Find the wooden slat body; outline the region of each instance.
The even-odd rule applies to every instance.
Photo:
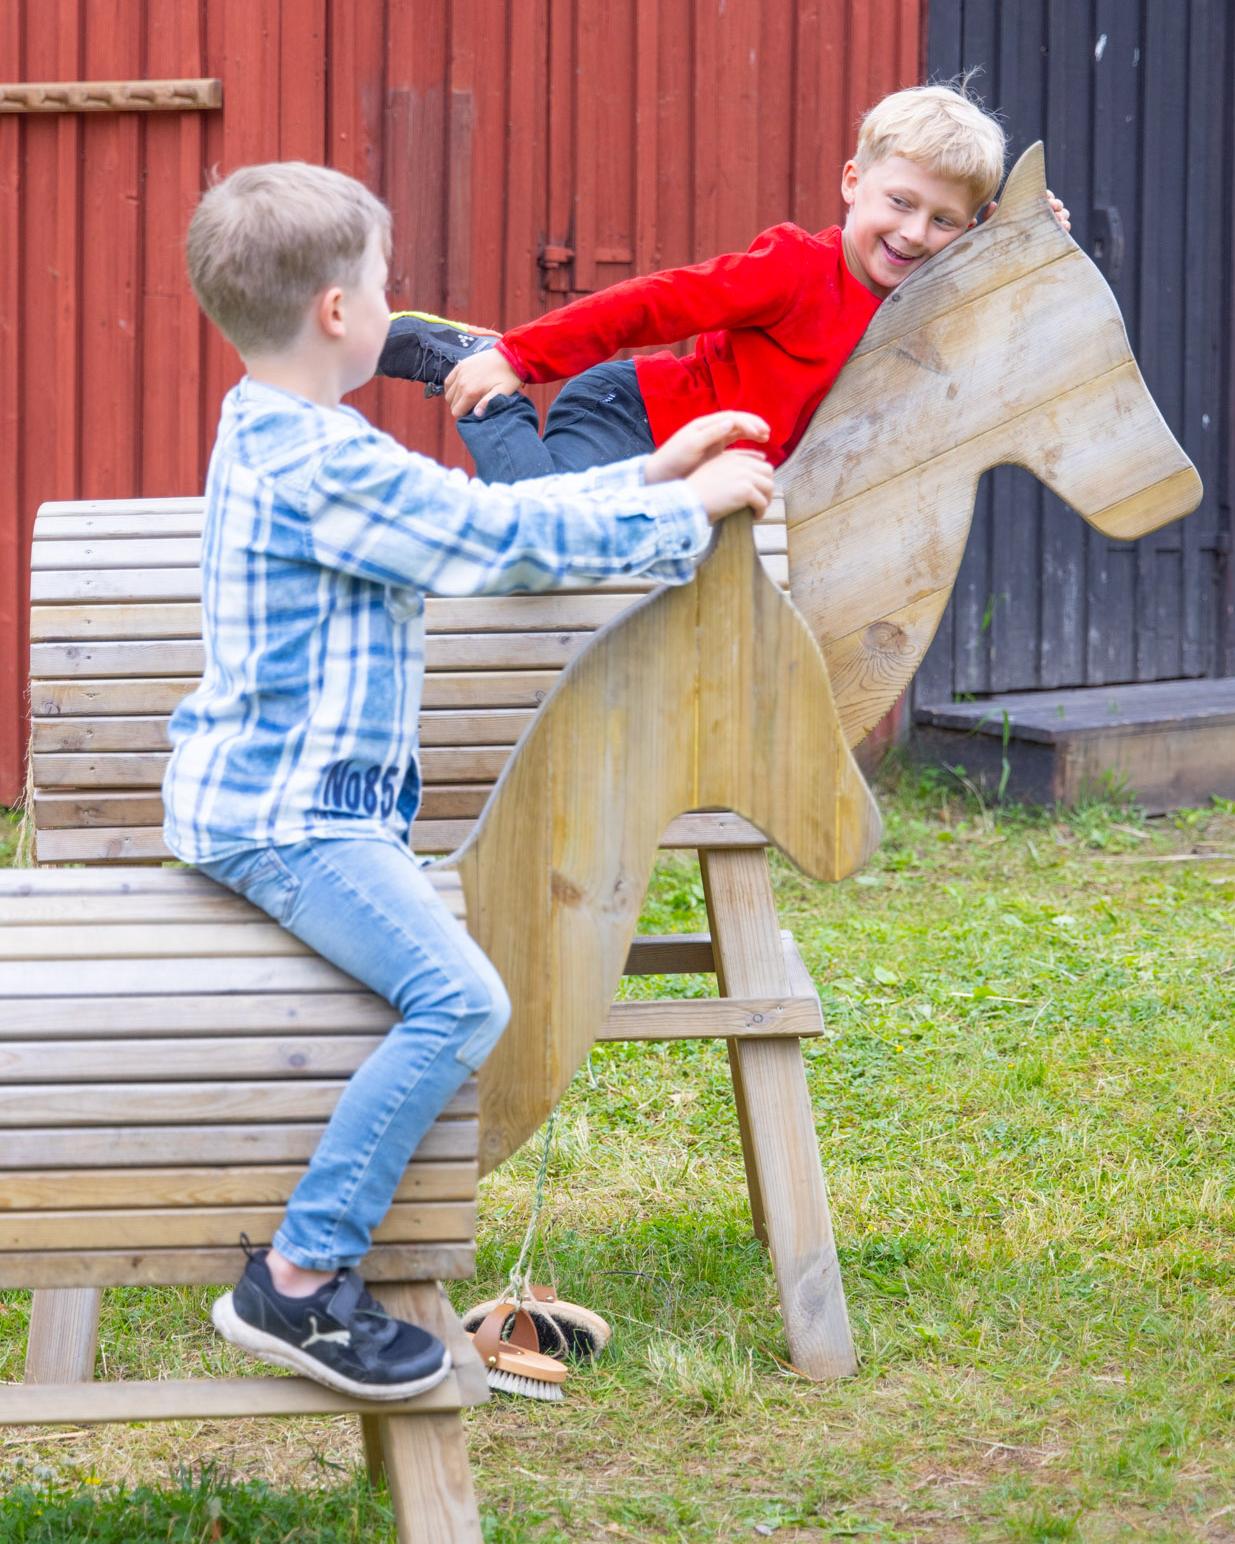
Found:
[[[202,666],[199,560],[203,501],[184,499],[49,503],[39,511],[32,552],[31,738],[35,857],[39,863],[155,862],[164,859],[160,786],[170,748],[166,724],[173,709],[194,687]],[[414,839],[419,851],[448,852],[464,842],[517,742],[560,673],[596,630],[611,623],[650,589],[647,581],[618,581],[592,588],[546,594],[426,601],[426,669],[421,764],[425,792]],[[766,569],[779,585],[787,581],[787,531],[779,505],[755,531]],[[720,845],[733,838],[732,817],[716,831]]]
[[[0,870],[0,1282],[31,1287],[218,1280],[233,1275],[235,1243],[243,1232],[256,1243],[268,1242],[346,1080],[377,1045],[396,1017],[394,1009],[318,957],[248,902],[192,870]],[[469,1081],[428,1134],[375,1238],[375,1255],[385,1251],[389,1279],[400,1279],[394,1260],[429,1274],[470,1270],[475,1229],[477,1092]],[[430,874],[451,910],[463,915],[462,885],[449,869]]]

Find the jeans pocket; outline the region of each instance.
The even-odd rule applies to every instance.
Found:
[[[227,859],[216,865],[202,865],[209,874],[262,909],[282,926],[289,921],[299,894],[300,882],[277,850],[267,847],[235,858]]]

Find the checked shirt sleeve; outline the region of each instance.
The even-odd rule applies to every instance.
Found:
[[[682,482],[645,486],[640,459],[589,472],[507,485],[481,483],[406,450],[377,431],[349,439],[331,449],[317,465],[305,499],[312,555],[323,566],[376,582],[444,596],[546,590],[570,580],[645,575],[669,584],[687,582],[708,544],[711,528],[702,507]]]

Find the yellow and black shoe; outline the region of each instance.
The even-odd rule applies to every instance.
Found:
[[[501,335],[495,331],[417,311],[392,313],[389,332],[377,366],[377,375],[424,382],[427,397],[440,394],[446,377],[461,360],[491,348]]]

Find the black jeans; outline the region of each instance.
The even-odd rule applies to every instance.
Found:
[[[511,482],[563,472],[577,471],[651,452],[655,448],[633,361],[601,363],[568,382],[550,408],[542,437],[535,405],[522,393],[492,398],[482,418],[467,414],[456,425],[475,463],[478,477],[487,482]]]

